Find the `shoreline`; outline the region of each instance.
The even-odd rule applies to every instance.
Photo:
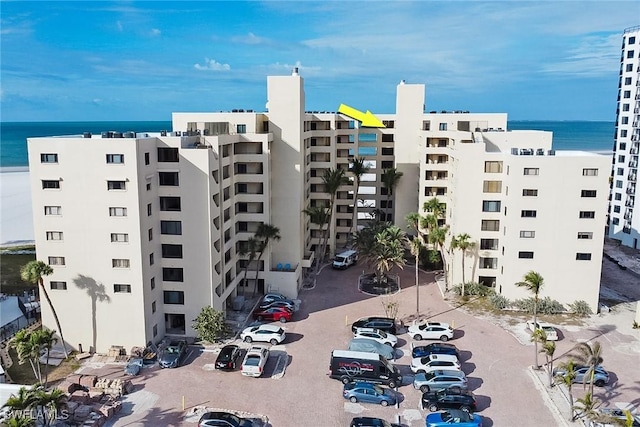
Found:
[[[25,172],[29,172],[29,167],[27,166],[0,166],[0,173],[8,173]]]

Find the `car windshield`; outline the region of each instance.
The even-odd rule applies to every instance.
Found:
[[[381,330],[378,330],[379,335],[384,338],[388,337],[387,336],[387,333]]]
[[[377,394],[384,394],[384,390],[379,386],[377,385],[373,385],[373,388]]]
[[[260,357],[258,356],[248,356],[245,360],[244,364],[250,366],[258,366],[260,362]]]

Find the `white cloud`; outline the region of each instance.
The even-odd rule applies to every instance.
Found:
[[[162,35],[161,34],[161,30],[156,28],[154,28],[150,31],[150,35],[154,37]]]
[[[620,44],[620,34],[597,36],[592,35],[581,38],[579,45],[568,51],[566,55],[562,60],[548,63],[540,68],[544,72],[557,74],[576,75],[585,77],[602,76],[610,75],[616,72],[619,66]]]
[[[251,45],[267,44],[271,43],[269,39],[257,36],[254,33],[250,32],[248,34],[241,36],[236,36],[231,39],[233,42]]]
[[[203,71],[227,71],[231,70],[230,64],[223,64],[218,62],[214,59],[205,58],[205,64],[201,65],[197,63],[194,66],[195,69]]]

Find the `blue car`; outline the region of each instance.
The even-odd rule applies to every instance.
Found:
[[[396,396],[392,390],[383,388],[376,384],[361,382],[357,382],[353,383],[348,383],[344,385],[343,393],[343,397],[354,403],[359,402],[375,403],[383,406],[394,405],[397,401]]]
[[[443,427],[447,426],[466,427],[482,427],[482,419],[479,415],[459,410],[450,409],[451,410],[428,414],[426,420],[426,427]]]

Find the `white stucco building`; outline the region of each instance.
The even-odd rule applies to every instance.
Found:
[[[305,208],[329,204],[321,179],[326,169],[347,168],[353,156],[366,158],[371,169],[363,178],[358,196],[358,217],[362,222],[376,210],[384,212],[386,218],[405,229],[405,216],[435,196],[447,205],[446,221],[451,236],[467,232],[478,245],[466,260],[465,278],[487,284],[511,299],[528,296],[515,285],[529,269],[541,272],[547,283],[542,293],[567,304],[581,298],[595,309],[597,305],[611,158],[588,153],[553,151],[550,132],[507,131],[507,114],[479,114],[464,112],[425,113],[425,85],[399,83],[395,114],[378,114],[386,128],[365,128],[345,114],[305,111],[304,81],[295,70],[292,75],[267,78],[267,112],[239,111],[220,113],[173,113],[173,130],[159,133],[106,132],[99,134],[28,139],[37,258],[51,265],[55,272],[45,279],[69,345],[104,352],[112,345],[130,347],[160,340],[164,335],[193,336],[191,322],[205,305],[227,311],[236,295],[256,286],[259,292],[274,290],[296,298],[323,232],[302,212]],[[341,187],[336,196],[336,213],[330,229],[330,253],[347,243],[354,215],[354,184]],[[262,222],[279,228],[281,239],[271,242],[260,261],[257,284],[251,270],[246,289],[243,285],[246,245]],[[403,174],[389,201],[381,180],[382,170],[394,167]],[[462,276],[459,252],[446,252],[450,284],[460,283]],[[54,325],[46,304],[43,308],[43,324]]]
[[[640,147],[640,25],[623,30],[616,115],[614,155],[612,168],[611,197],[609,212],[609,222],[608,233],[609,237],[620,240],[622,244],[638,249],[640,245],[640,216],[633,213],[636,206],[636,192],[638,169],[638,158]]]

